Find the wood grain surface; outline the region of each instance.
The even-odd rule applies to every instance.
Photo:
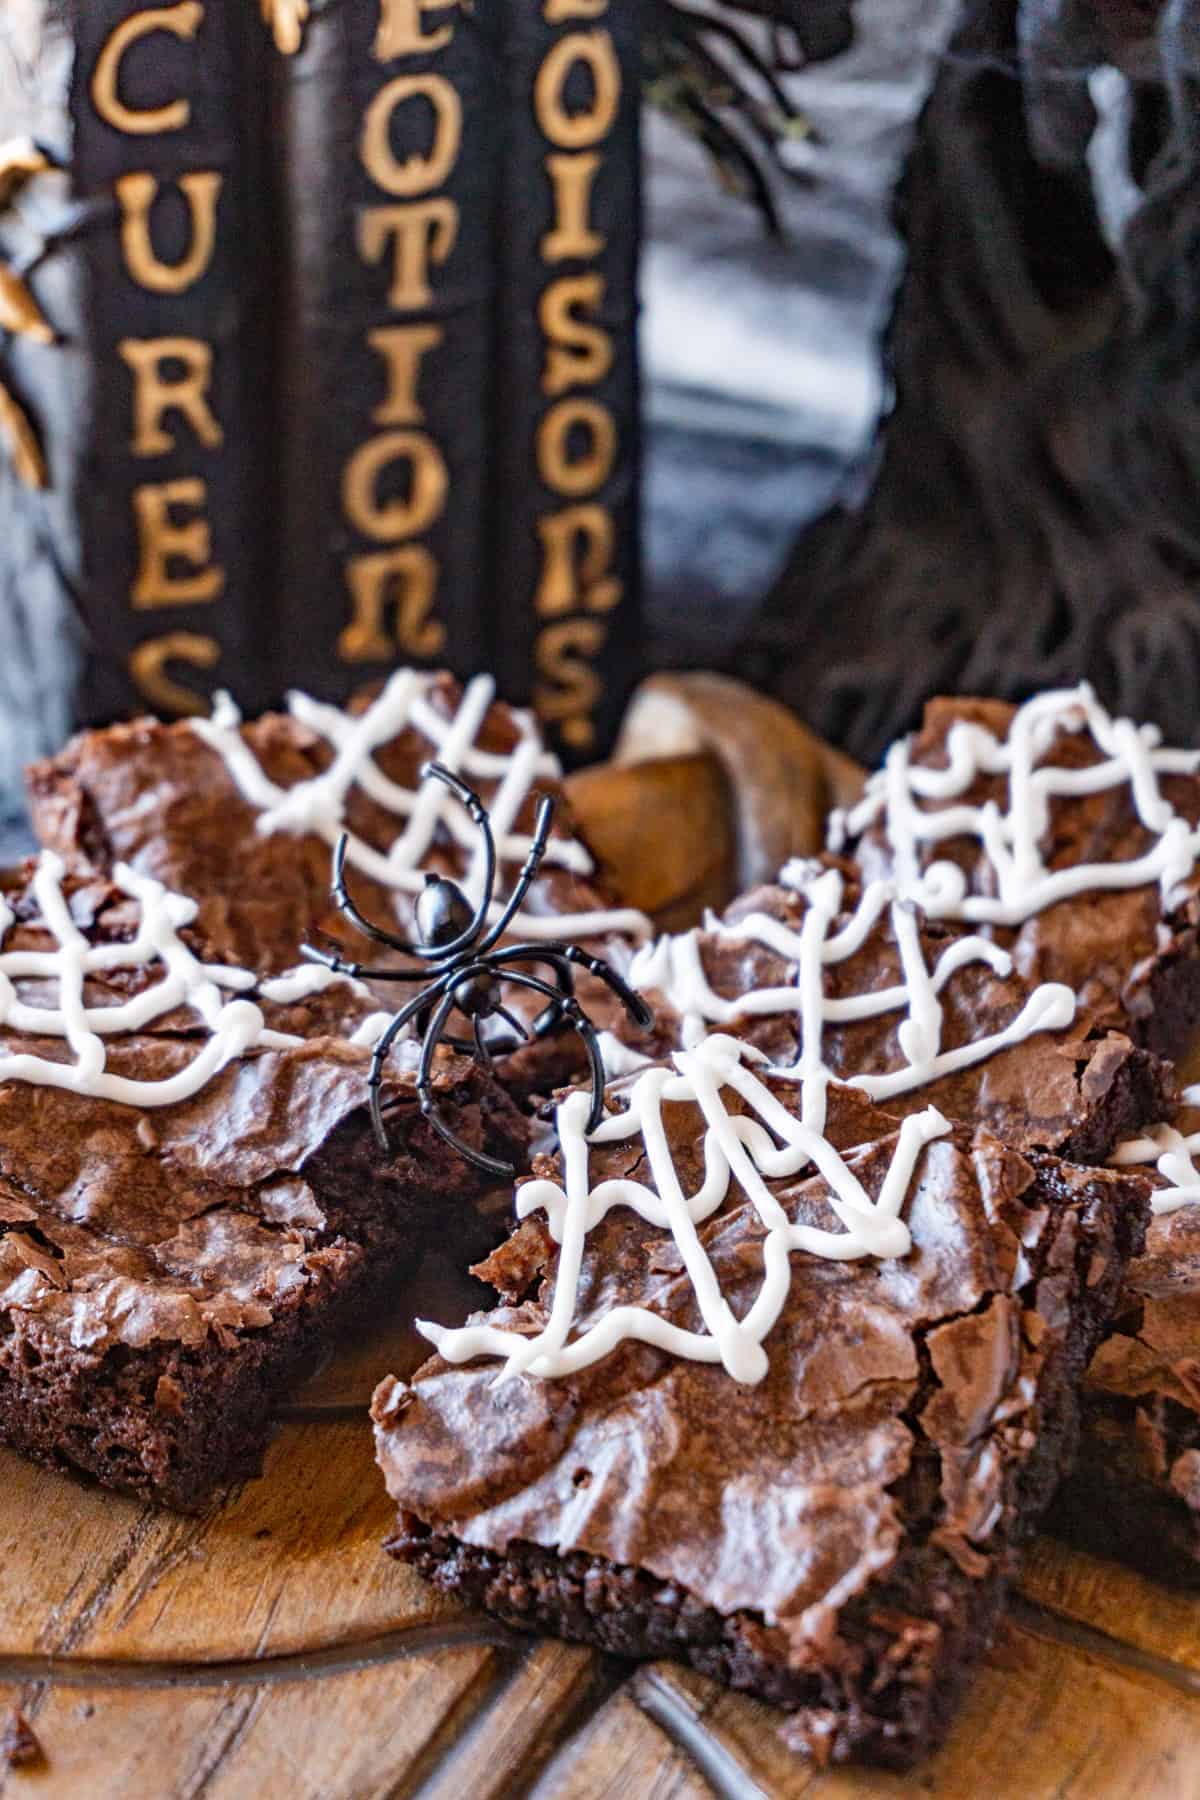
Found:
[[[45,1751],[37,1766],[0,1771],[0,1792],[106,1800],[287,1795],[302,1800],[421,1796],[421,1800],[594,1800],[755,1800],[756,1795],[848,1800],[913,1794],[953,1800],[996,1795],[1031,1800],[1186,1800],[1200,1792],[1200,1598],[1169,1593],[1134,1575],[1044,1541],[1035,1546],[1016,1608],[943,1753],[912,1777],[813,1769],[788,1748],[786,1719],[665,1662],[634,1668],[572,1646],[518,1637],[447,1602],[380,1552],[392,1513],[373,1463],[366,1406],[374,1379],[386,1369],[411,1370],[422,1351],[402,1323],[416,1307],[446,1318],[469,1302],[469,1283],[431,1261],[302,1391],[281,1420],[264,1475],[203,1516],[184,1520],[0,1455],[0,1711],[21,1710]]]

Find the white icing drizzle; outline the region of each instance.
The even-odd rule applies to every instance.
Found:
[[[1183,1134],[1173,1125],[1161,1123],[1153,1126],[1141,1137],[1126,1141],[1117,1147],[1111,1160],[1114,1166],[1139,1166],[1154,1165],[1169,1186],[1154,1191],[1151,1202],[1152,1210],[1158,1216],[1171,1214],[1185,1207],[1200,1202],[1200,1169],[1196,1168],[1195,1158],[1200,1149],[1200,1131]],[[1200,1084],[1182,1089],[1181,1098],[1184,1105],[1200,1108]]]
[[[254,974],[232,966],[200,962],[178,934],[197,917],[197,904],[121,863],[113,870],[113,885],[139,903],[140,919],[132,941],[91,945],[73,920],[62,886],[65,864],[55,853],[43,850],[31,885],[44,924],[57,943],[53,952],[3,948],[16,919],[10,904],[0,895],[0,1030],[65,1040],[74,1060],[62,1062],[25,1052],[0,1052],[0,1081],[22,1081],[138,1107],[166,1107],[194,1097],[226,1064],[254,1048],[279,1049],[301,1044],[301,1038],[268,1029],[261,1008],[245,995],[257,987]],[[108,1072],[106,1038],[139,1032],[180,1008],[194,1012],[209,1034],[191,1061],[172,1076],[158,1081],[135,1080]],[[148,967],[161,964],[162,978],[122,1003],[88,1007],[85,997],[87,977]],[[346,979],[327,969],[307,965],[263,983],[256,991],[268,1001],[288,1004]],[[40,1006],[18,998],[17,983],[44,982],[55,985],[57,1004]],[[377,1039],[389,1015],[378,1013],[365,1020],[351,1041],[371,1044]],[[361,983],[345,984],[365,993]]]
[[[892,854],[899,895],[920,905],[930,917],[1015,927],[1057,902],[1089,892],[1119,890],[1158,883],[1165,907],[1172,905],[1194,870],[1200,847],[1200,831],[1177,813],[1160,790],[1160,777],[1200,770],[1200,752],[1163,748],[1159,729],[1109,715],[1086,684],[1037,696],[1016,710],[1003,742],[981,724],[957,720],[947,733],[945,769],[911,764],[909,739],[891,745],[883,769],[868,779],[862,800],[831,820],[829,843],[836,850],[882,821]],[[1038,844],[1051,822],[1051,801],[1100,793],[1127,785],[1137,817],[1156,842],[1138,858],[1049,870]],[[963,872],[954,864],[936,861],[921,872],[922,848],[957,836],[975,837],[985,852],[995,877],[995,895],[969,894]],[[1092,766],[1069,770],[1040,762],[1062,734],[1089,733],[1102,759]],[[1007,776],[1007,806],[952,804],[984,776]],[[928,810],[921,801],[940,803]]]
[[[436,677],[404,668],[391,677],[376,700],[358,717],[296,691],[287,697],[290,716],[330,742],[335,757],[325,773],[284,790],[269,779],[241,732],[241,714],[228,694],[218,694],[211,719],[192,720],[193,729],[224,761],[243,797],[260,812],[256,828],[262,833],[316,834],[333,847],[345,829],[346,796],[356,786],[401,823],[386,853],[376,849],[354,833],[349,834],[347,862],[370,878],[397,891],[416,895],[423,885],[423,863],[440,828],[471,858],[460,885],[475,903],[482,894],[484,867],[478,832],[458,799],[440,781],[428,780],[411,790],[394,783],[380,770],[373,753],[410,728],[428,740],[430,757],[471,783],[498,783],[488,808],[500,864],[521,864],[533,841],[513,828],[536,779],[560,776],[558,760],[545,748],[530,714],[513,709],[519,739],[512,753],[499,754],[480,748],[476,741],[496,694],[493,678],[481,674],[466,684],[457,713],[447,722],[428,699]],[[584,939],[618,932],[641,942],[653,930],[646,916],[631,908],[563,914],[521,912],[513,922],[513,932],[531,939]],[[594,864],[584,846],[575,839],[551,836],[544,860],[580,877],[591,874]],[[492,917],[499,913],[503,897],[498,894]]]
[[[555,1378],[589,1366],[631,1338],[694,1361],[719,1364],[738,1382],[759,1383],[768,1368],[763,1342],[780,1317],[790,1288],[792,1251],[832,1260],[903,1257],[912,1246],[901,1212],[923,1147],[951,1128],[933,1107],[904,1121],[878,1199],[873,1201],[841,1155],[821,1134],[786,1109],[746,1064],[762,1057],[738,1040],[717,1033],[673,1056],[674,1070],[650,1066],[633,1083],[626,1111],[605,1117],[589,1141],[599,1146],[641,1137],[652,1181],[619,1178],[589,1186],[588,1094],[577,1090],[566,1098],[556,1113],[565,1182],[533,1181],[520,1188],[516,1207],[521,1218],[543,1208],[559,1250],[551,1312],[542,1331],[532,1338],[485,1323],[451,1331],[422,1320],[417,1327],[446,1360],[457,1364],[480,1356],[504,1358],[501,1380],[523,1373]],[[706,1330],[686,1331],[645,1306],[615,1306],[596,1324],[572,1339],[587,1235],[615,1205],[629,1207],[654,1228],[670,1232],[694,1291]],[[720,1208],[733,1177],[765,1227],[762,1286],[744,1318],[737,1317],[724,1297],[697,1228]],[[703,1182],[694,1194],[685,1194],[669,1150],[664,1107],[690,1101],[705,1118]],[[800,1175],[811,1163],[825,1180],[840,1232],[792,1222],[766,1181]],[[750,1111],[731,1115],[722,1098],[724,1089],[738,1093]]]
[[[907,1010],[896,1037],[906,1065],[885,1075],[848,1077],[870,1100],[885,1101],[1075,1019],[1076,997],[1062,983],[1039,986],[1007,1029],[943,1052],[941,992],[958,970],[977,962],[1007,977],[1012,958],[983,936],[967,936],[947,947],[931,971],[925,961],[917,916],[1014,927],[1061,899],[1157,883],[1168,906],[1194,871],[1200,835],[1164,798],[1160,777],[1200,770],[1200,752],[1165,749],[1156,728],[1109,717],[1088,686],[1042,694],[1016,711],[1004,742],[980,725],[958,720],[948,732],[944,770],[912,765],[908,740],[894,745],[857,806],[830,823],[834,850],[882,821],[892,853],[892,878],[868,883],[850,920],[834,932],[844,893],[840,872],[801,860],[788,864],[783,876],[809,903],[798,932],[763,913],[726,925],[710,916],[705,928],[732,942],[758,942],[796,965],[794,982],[725,1000],[711,991],[695,931],[644,946],[632,962],[632,985],[661,991],[681,1016],[684,1047],[673,1058],[676,1072],[652,1065],[635,1078],[626,1112],[604,1119],[591,1138],[597,1145],[641,1136],[652,1182],[619,1179],[588,1186],[587,1095],[571,1094],[557,1113],[564,1181],[529,1183],[518,1195],[521,1216],[543,1207],[560,1250],[550,1317],[533,1339],[486,1324],[451,1332],[425,1322],[419,1327],[448,1361],[503,1357],[502,1379],[523,1373],[555,1377],[589,1365],[629,1338],[724,1368],[739,1381],[760,1381],[768,1365],[762,1341],[779,1318],[790,1284],[790,1253],[796,1249],[831,1258],[905,1255],[912,1241],[900,1215],[921,1147],[950,1128],[934,1108],[904,1121],[884,1188],[873,1204],[824,1135],[830,1072],[823,1058],[826,1025]],[[587,1233],[615,1205],[631,1207],[649,1224],[672,1234],[696,1297],[706,1331],[685,1331],[644,1307],[619,1306],[572,1340]],[[1127,784],[1137,816],[1155,842],[1138,858],[1049,870],[1039,849],[1056,799],[1099,793]],[[740,1321],[724,1298],[696,1228],[722,1205],[734,1176],[765,1228],[763,1287]],[[799,1015],[801,1052],[787,1074],[801,1083],[800,1119],[788,1112],[745,1064],[766,1059],[735,1039],[704,1032],[744,1016],[788,1013]],[[1117,1150],[1118,1163],[1154,1162],[1172,1186],[1154,1200],[1160,1214],[1200,1198],[1200,1174],[1191,1158],[1200,1140],[1163,1126]],[[858,953],[886,911],[899,954],[903,981],[886,990],[827,999],[823,970]],[[765,1179],[796,1175],[811,1162],[825,1179],[842,1232],[793,1227]],[[684,1100],[697,1104],[705,1117],[704,1179],[695,1195],[684,1194],[669,1151],[662,1106]],[[977,839],[993,869],[996,894],[969,895],[964,871],[944,860],[920,867],[926,846],[964,835]],[[1084,769],[1061,769],[1041,762],[1061,733],[1089,732],[1102,760]],[[981,775],[1007,777],[1007,806],[956,804]],[[750,1115],[730,1115],[720,1096],[726,1087],[742,1095]],[[1184,1096],[1200,1105],[1200,1086]]]
[[[801,1047],[798,1062],[775,1072],[803,1082],[803,1118],[811,1130],[823,1130],[828,1083],[843,1078],[874,1101],[884,1102],[976,1064],[1039,1033],[1066,1029],[1075,1017],[1076,998],[1065,984],[1039,985],[1009,1026],[951,1050],[942,1050],[943,1012],[939,996],[959,970],[981,962],[1002,978],[1012,973],[1012,957],[987,939],[973,934],[949,943],[931,970],[926,964],[916,910],[899,895],[896,881],[868,882],[851,917],[835,934],[830,931],[843,906],[844,884],[839,870],[789,865],[790,884],[809,902],[799,931],[761,911],[729,924],[709,915],[704,930],[728,943],[758,943],[796,966],[795,980],[780,986],[758,988],[727,1000],[713,991],[704,968],[699,930],[665,938],[636,952],[628,978],[637,990],[660,992],[680,1016],[684,1047],[698,1045],[708,1028],[726,1026],[743,1018],[799,1014]],[[886,1074],[839,1077],[824,1060],[825,1027],[907,1010],[896,1034],[904,1065]],[[833,998],[825,994],[824,969],[855,957],[885,914],[889,915],[905,978],[896,986]]]

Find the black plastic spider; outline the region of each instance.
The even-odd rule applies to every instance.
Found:
[[[430,872],[413,909],[418,941],[412,944],[373,924],[362,915],[347,892],[345,868],[348,836],[341,836],[334,854],[332,896],[339,909],[370,939],[422,960],[426,966],[415,969],[370,968],[307,945],[302,954],[342,974],[379,981],[422,982],[424,988],[393,1017],[375,1048],[369,1076],[371,1114],[379,1147],[389,1149],[380,1100],[384,1065],[394,1042],[414,1019],[423,1044],[416,1085],[421,1111],[441,1137],[475,1166],[501,1179],[513,1179],[514,1169],[463,1142],[439,1116],[430,1083],[434,1053],[439,1042],[474,1055],[488,1069],[493,1059],[569,1025],[583,1040],[591,1070],[592,1104],[588,1130],[594,1129],[603,1115],[604,1070],[595,1027],[575,996],[573,964],[604,981],[643,1030],[652,1024],[650,1009],[608,964],[574,945],[561,942],[525,943],[494,949],[522,904],[544,858],[554,809],[552,797],[540,799],[532,844],[512,892],[492,927],[486,928],[495,888],[496,850],[487,810],[474,790],[444,766],[432,762],[421,769],[421,778],[439,780],[458,797],[483,836],[485,867],[482,897],[474,910],[458,883]],[[528,1028],[501,1004],[500,981],[537,992],[549,1002]],[[481,1026],[494,1016],[504,1019],[518,1034],[516,1038],[485,1042]],[[473,1041],[450,1035],[445,1028],[455,1010],[472,1022]],[[544,964],[554,973],[554,985],[513,965]]]

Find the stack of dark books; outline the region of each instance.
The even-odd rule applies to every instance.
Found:
[[[79,719],[204,710],[218,686],[257,710],[294,684],[337,701],[400,662],[495,672],[508,699],[533,705],[568,759],[593,757],[611,735],[632,676],[636,641],[638,53],[637,0],[241,0],[32,0],[0,33],[0,517],[13,524],[0,589],[5,660],[49,630],[82,629]]]

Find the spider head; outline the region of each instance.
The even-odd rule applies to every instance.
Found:
[[[433,949],[452,944],[468,930],[474,917],[474,909],[460,887],[452,879],[427,872],[424,887],[416,899],[415,920],[418,940],[424,948]]]

